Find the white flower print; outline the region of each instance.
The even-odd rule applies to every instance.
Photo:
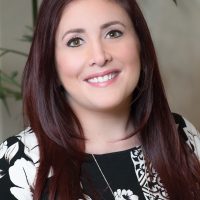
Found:
[[[26,190],[22,188],[14,187],[13,186],[10,190],[11,192],[15,197],[16,198],[19,200],[32,200],[33,198],[33,196],[30,190]]]
[[[39,148],[37,139],[35,135],[31,130],[30,127],[28,128],[24,131],[19,134],[18,137],[24,145],[25,146],[24,151],[24,152],[27,156],[32,159],[36,167],[40,166],[39,165]]]
[[[84,199],[85,200],[92,200],[88,195],[84,194],[83,193]],[[77,199],[80,200],[84,200],[82,199]]]
[[[19,143],[17,143],[19,142],[15,143],[8,148],[5,154],[5,158],[10,164],[10,162],[14,157],[18,151],[19,149]]]
[[[199,160],[200,160],[200,134],[196,128],[187,120],[184,118],[186,125],[187,126],[183,128],[183,129],[185,133],[188,138],[187,144],[189,145],[191,149],[193,149],[192,146],[194,147],[194,152]]]
[[[4,156],[6,152],[8,147],[7,146],[7,141],[6,141],[0,145],[0,159],[4,157],[2,156]]]
[[[5,172],[4,171],[0,169],[0,179],[4,177],[3,176],[5,175]]]
[[[23,158],[17,160],[16,161],[13,166],[12,165],[9,169],[9,173],[10,179],[16,186],[17,187],[11,187],[10,190],[13,195],[19,200],[28,200],[32,199],[32,195],[31,188],[32,186],[33,188],[36,175],[36,168],[32,162],[28,161]]]
[[[20,144],[16,143],[12,145],[8,148],[7,143],[7,141],[6,141],[0,145],[0,158],[1,160],[4,156],[5,158],[5,159],[9,164],[10,162],[16,154],[19,149],[19,145]],[[6,172],[5,170],[0,169],[0,178],[3,178],[5,176]]]
[[[39,167],[39,146],[37,145],[31,148],[29,146],[25,146],[24,151],[24,152],[28,157],[32,159],[36,167]]]
[[[133,194],[134,193],[130,190],[128,190],[122,189],[124,190],[119,189],[115,192],[114,193],[115,200],[128,200],[126,199],[131,200],[139,200],[138,196]]]

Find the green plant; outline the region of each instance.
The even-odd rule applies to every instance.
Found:
[[[2,68],[1,70],[0,68],[0,100],[2,101],[6,108],[9,114],[9,108],[7,102],[7,98],[10,97],[17,99],[15,100],[20,100],[22,97],[21,92],[21,88],[20,84],[17,80],[18,72],[16,71],[14,71],[9,74],[5,73]],[[32,0],[32,17],[33,23],[32,27],[27,26],[26,28],[30,30],[31,31],[30,35],[23,35],[21,41],[31,42],[32,40],[32,36],[33,30],[35,26],[37,16],[38,8],[38,0]],[[1,57],[9,53],[18,54],[16,55],[28,57],[27,56],[27,53],[25,53],[20,51],[12,50],[14,49],[2,48],[0,46],[0,57]]]

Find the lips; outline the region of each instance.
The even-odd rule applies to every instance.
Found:
[[[117,75],[117,73],[115,72],[108,74],[104,76],[95,77],[87,80],[88,82],[93,83],[102,83],[112,79],[116,77]]]
[[[101,83],[106,82],[113,79],[119,74],[119,70],[110,70],[108,71],[107,71],[99,73],[93,74],[88,76],[85,80],[86,81],[90,83]]]

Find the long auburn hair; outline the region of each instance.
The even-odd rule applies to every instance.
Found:
[[[55,35],[63,10],[72,0],[43,0],[40,10],[29,55],[24,72],[23,79],[23,98],[25,118],[37,137],[40,149],[40,162],[34,190],[34,200],[39,200],[46,187],[48,174],[51,169],[53,169],[53,175],[48,186],[49,199],[52,200],[57,196],[58,199],[77,200],[82,192],[80,184],[80,171],[84,156],[84,135],[79,121],[68,103],[62,90],[59,85],[58,77],[55,66]],[[200,165],[198,159],[191,151],[177,132],[176,126],[167,101],[160,74],[156,54],[148,27],[142,13],[135,0],[113,0],[126,10],[131,19],[140,42],[141,75],[137,87],[133,93],[133,100],[131,106],[131,118],[134,126],[141,134],[141,141],[145,154],[145,158],[151,163],[158,173],[168,193],[171,200],[195,200],[199,199],[200,195],[199,187],[200,183]]]

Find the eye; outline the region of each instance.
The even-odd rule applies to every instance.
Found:
[[[75,37],[71,39],[67,42],[67,46],[70,47],[78,47],[83,44],[83,39],[82,39],[78,37]]]
[[[112,38],[110,39],[114,38],[117,38],[122,36],[123,34],[121,31],[117,30],[112,30],[106,34],[106,38]]]

